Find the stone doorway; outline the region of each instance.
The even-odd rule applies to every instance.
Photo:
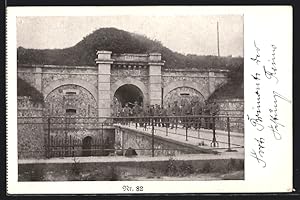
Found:
[[[84,138],[82,142],[82,156],[91,156],[92,154],[92,137],[88,136]]]

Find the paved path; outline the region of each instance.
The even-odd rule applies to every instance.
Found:
[[[188,139],[186,142],[186,131],[184,128],[180,127],[172,129],[168,129],[168,135],[166,132],[166,128],[162,127],[155,126],[155,135],[188,144],[199,146],[203,148],[208,148],[216,150],[220,152],[226,151],[228,147],[228,133],[224,131],[220,130],[216,130],[216,140],[219,146],[213,147],[211,144],[213,136],[212,130],[205,129],[201,129],[200,131],[192,129],[188,129]],[[244,143],[244,133],[230,132],[230,138],[231,148],[239,151],[243,151]],[[137,130],[151,135],[151,127],[147,128],[146,130],[142,127],[136,127],[134,123],[129,125],[118,125],[118,126],[129,129],[133,130]],[[203,145],[198,145],[202,143]]]

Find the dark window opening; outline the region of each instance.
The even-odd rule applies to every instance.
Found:
[[[69,114],[76,114],[76,109],[66,109],[66,113]]]
[[[72,91],[68,91],[67,93],[66,91],[66,95],[76,95],[76,92]]]
[[[191,94],[187,93],[182,93],[179,95],[184,96],[189,96]]]

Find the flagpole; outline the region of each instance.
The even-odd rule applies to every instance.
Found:
[[[218,57],[220,57],[219,43],[219,30],[218,21],[217,23],[217,47],[218,53]]]

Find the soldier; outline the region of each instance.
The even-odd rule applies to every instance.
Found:
[[[187,101],[183,104],[182,111],[182,115],[185,116],[182,121],[183,121],[183,127],[185,127],[189,128],[190,126],[190,122],[189,115],[191,115],[191,104]]]
[[[203,103],[199,101],[197,103],[196,101],[193,111],[193,115],[202,115],[203,113]],[[194,128],[197,129],[201,128],[201,117],[198,117],[194,118]]]
[[[163,106],[162,105],[160,112],[160,116],[162,116],[161,119],[162,127],[165,127],[166,125],[167,118],[166,117],[167,113],[167,109]]]
[[[172,120],[172,124],[171,129],[175,128],[174,127],[174,123],[175,125],[177,130],[178,124],[178,118],[176,116],[179,116],[181,111],[181,110],[178,104],[177,105],[177,101],[174,101],[174,106],[173,104],[172,110],[173,116],[174,116],[177,118],[173,118]]]
[[[128,103],[126,103],[124,108],[123,109],[124,117],[126,118],[125,121],[126,123],[124,124],[128,125],[129,121],[130,121],[129,118],[128,118],[131,112],[131,109],[128,105]]]
[[[166,109],[166,116],[168,116],[165,121],[166,123],[166,127],[169,128],[170,122],[171,121],[172,123],[172,120],[170,120],[170,117],[174,116],[173,115],[172,109],[169,103],[168,106]]]
[[[195,117],[197,114],[197,102],[192,102],[192,107],[191,112],[193,117],[191,119],[191,126],[196,129],[197,129],[198,124],[197,122],[197,118]]]
[[[209,124],[210,120],[209,115],[210,117],[210,112],[211,108],[210,107],[210,103],[206,100],[205,99],[205,103],[203,111],[205,116],[204,121],[205,121],[204,126],[205,129],[209,129]]]
[[[153,115],[154,117],[154,112],[155,108],[154,105],[152,105],[150,106],[149,115],[150,121],[150,125],[154,125],[154,118]]]
[[[137,101],[136,102],[135,100],[134,105],[132,109],[133,116],[136,118],[134,119],[136,127],[137,127],[137,126],[139,119],[138,119],[140,112],[140,108]]]
[[[160,120],[159,116],[160,112],[160,106],[157,104],[155,104],[154,111],[154,124],[155,126],[158,125],[160,126]]]
[[[140,127],[143,127],[144,125],[144,118],[143,120],[144,113],[142,105],[139,105],[139,114],[138,112],[139,123]]]
[[[144,119],[145,125],[144,123],[146,129],[147,124],[148,125],[150,125],[150,117],[149,119],[150,113],[150,107],[148,104],[144,110]]]
[[[214,101],[213,102],[211,105],[211,114],[213,118],[211,124],[211,130],[214,126],[215,128],[216,117],[219,113],[220,109],[218,104]]]

